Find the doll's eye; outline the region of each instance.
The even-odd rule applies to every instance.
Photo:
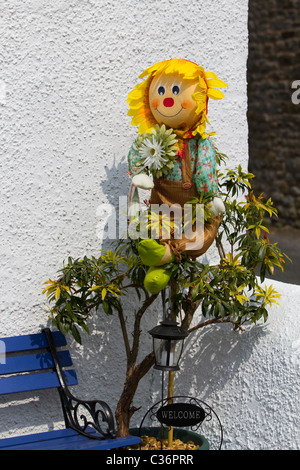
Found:
[[[159,95],[164,95],[166,91],[165,87],[162,85],[160,85],[157,90]]]
[[[180,87],[177,85],[173,85],[172,88],[172,92],[174,95],[178,95],[180,92]]]

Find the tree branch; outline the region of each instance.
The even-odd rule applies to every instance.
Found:
[[[220,318],[216,318],[208,320],[207,320],[193,327],[188,330],[188,333],[191,333],[196,330],[214,323],[230,323],[232,322],[229,318],[225,319],[223,319],[219,317]]]
[[[219,238],[219,234],[216,238],[216,245],[219,253],[220,259],[224,259],[222,258],[226,257],[226,255],[223,245]]]
[[[123,337],[124,341],[125,349],[126,353],[127,361],[130,361],[131,355],[131,353],[126,324],[124,317],[123,309],[120,303],[115,304],[113,306],[117,309],[120,323]]]
[[[187,308],[185,310],[185,314],[184,318],[182,322],[182,327],[187,330],[188,330],[189,326],[191,323],[195,312],[199,306],[201,302],[201,300],[197,301],[193,301],[192,295],[193,287],[194,286],[190,286],[189,289],[186,299]],[[192,272],[191,277],[191,283],[194,279],[194,276],[195,272]]]
[[[143,285],[138,284],[134,283],[131,284],[129,284],[125,286],[123,286],[123,289],[131,288],[131,287],[139,289],[142,289],[144,293],[146,298],[150,297],[148,292]]]
[[[153,350],[152,352],[147,355],[141,362],[141,363],[136,366],[135,371],[136,376],[138,381],[140,381],[146,374],[154,364],[155,362],[155,358]]]
[[[133,337],[133,343],[131,352],[130,365],[132,367],[135,363],[137,358],[139,347],[139,342],[141,330],[140,331],[140,326],[142,318],[145,312],[148,308],[154,301],[157,298],[158,294],[154,294],[149,297],[147,297],[140,309],[137,312],[134,324]]]

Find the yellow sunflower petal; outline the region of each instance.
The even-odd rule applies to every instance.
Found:
[[[219,79],[210,79],[212,80],[208,80],[208,86],[210,87],[221,88],[229,86],[226,83]]]
[[[198,129],[201,135],[203,134],[206,128],[205,122],[204,124],[200,124],[198,127]]]
[[[208,87],[203,77],[199,76],[199,86],[204,89],[206,90]]]
[[[146,121],[144,121],[140,123],[139,128],[139,134],[148,133],[150,133],[153,126],[148,122]]]
[[[206,102],[202,103],[204,102],[199,102],[197,107],[196,112],[198,114],[202,113],[206,108]]]
[[[216,100],[220,100],[220,99],[224,98],[224,94],[219,90],[213,89],[214,88],[209,88],[207,94],[208,97]]]
[[[196,101],[205,100],[206,98],[206,93],[202,91],[203,92],[197,92],[193,94],[192,93],[192,98]]]
[[[205,75],[206,79],[212,79],[210,78],[217,79],[218,79],[217,75],[213,72],[211,72],[207,71],[206,73],[205,71]]]
[[[141,123],[143,119],[143,117],[139,115],[136,115],[132,118],[131,123],[133,125],[137,125]]]
[[[137,100],[138,100],[142,98],[143,96],[143,91],[135,87],[128,95],[128,100],[126,101]]]
[[[138,105],[134,106],[130,106],[130,108],[127,114],[128,116],[132,116],[136,115],[138,111],[141,107],[141,105]]]

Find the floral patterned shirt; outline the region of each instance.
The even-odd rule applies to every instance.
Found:
[[[192,180],[196,185],[199,194],[205,192],[218,193],[218,187],[216,167],[215,149],[214,148],[213,143],[209,137],[205,139],[200,137],[197,137],[189,139],[189,149],[192,172]],[[131,147],[128,156],[129,171],[132,177],[135,174],[139,173],[139,167],[135,165],[140,160],[139,151],[136,138]],[[166,181],[182,181],[182,157],[178,155],[173,168],[168,174],[162,178]]]

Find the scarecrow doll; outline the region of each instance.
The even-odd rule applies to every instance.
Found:
[[[194,238],[195,232],[185,233],[179,238],[174,237],[174,226],[171,221],[171,233],[169,238],[164,238],[160,231],[160,236],[142,239],[139,243],[138,249],[142,262],[149,267],[145,280],[145,288],[152,293],[157,293],[167,286],[171,276],[170,270],[165,267],[167,263],[178,261],[183,254],[193,259],[205,253],[216,237],[221,216],[225,209],[219,194],[216,170],[216,153],[210,135],[206,133],[208,102],[209,98],[220,100],[225,96],[217,89],[228,86],[212,72],[205,72],[203,67],[185,59],[173,59],[159,62],[145,70],[139,77],[145,80],[136,86],[129,94],[127,101],[129,105],[128,115],[132,117],[131,125],[138,125],[139,135],[132,145],[128,155],[129,174],[132,182],[129,206],[129,221],[135,216],[134,208],[138,199],[138,188],[151,190],[150,204],[154,205],[183,208],[188,203],[206,194],[210,197],[209,207],[211,216],[202,229],[202,236]]]

